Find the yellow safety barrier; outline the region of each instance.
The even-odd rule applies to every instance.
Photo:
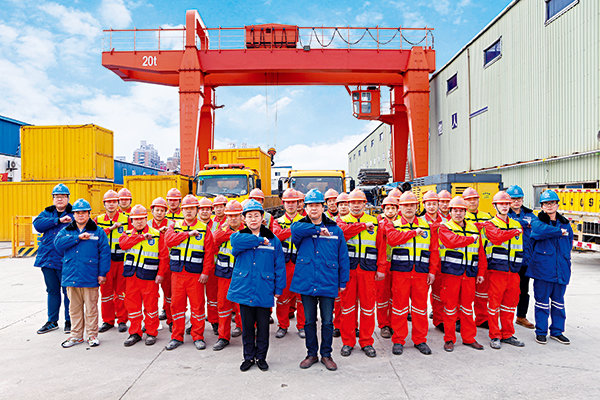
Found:
[[[38,245],[38,239],[40,235],[34,232],[32,222],[34,217],[30,216],[13,216],[12,239],[12,257],[31,257],[37,255]]]

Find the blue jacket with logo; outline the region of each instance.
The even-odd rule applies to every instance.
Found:
[[[107,236],[103,229],[97,226],[95,222],[90,219],[82,231],[80,232],[74,220],[66,227],[59,232],[55,239],[54,244],[58,253],[63,257],[62,276],[62,286],[67,287],[98,287],[98,276],[106,276],[110,269],[111,254],[110,247]],[[91,237],[87,240],[81,240],[78,236],[85,232],[90,233]]]
[[[314,225],[308,216],[291,225],[291,240],[298,250],[294,273],[289,291],[301,294],[313,296],[337,297],[340,288],[345,288],[349,278],[349,259],[347,247],[343,232],[336,223],[323,214],[322,225]],[[320,236],[321,228],[327,228],[332,236]]]
[[[571,254],[573,239],[573,232],[569,222],[566,218],[557,213],[556,221],[552,222],[547,214],[542,211],[538,214],[538,218],[532,222],[532,229],[531,233],[532,245],[532,255],[526,275],[532,278],[565,285],[569,283],[571,272]],[[567,236],[562,236],[561,229],[565,229],[569,232]]]
[[[34,266],[43,268],[62,269],[62,256],[56,250],[54,244],[55,238],[59,231],[68,225],[68,223],[62,223],[58,220],[66,215],[73,219],[72,207],[71,204],[67,204],[65,211],[59,213],[54,205],[48,207],[43,211],[34,219],[33,224],[36,230],[43,234],[38,250]]]
[[[286,272],[284,254],[280,240],[266,227],[261,226],[259,237],[252,234],[249,228],[233,233],[230,238],[232,253],[235,259],[230,285],[227,297],[230,301],[243,305],[268,308],[274,306],[274,295],[280,295],[286,286]],[[268,246],[263,244],[265,237],[269,242]]]
[[[521,224],[523,231],[523,260],[522,269],[526,270],[529,263],[531,259],[532,249],[532,242],[530,237],[531,233],[531,225],[533,221],[537,219],[537,216],[533,213],[531,209],[521,206],[521,212],[517,215],[511,208],[508,213],[508,216]]]

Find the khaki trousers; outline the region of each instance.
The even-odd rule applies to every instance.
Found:
[[[71,316],[71,332],[70,336],[73,338],[82,339],[84,334],[84,322],[88,337],[98,337],[98,300],[99,294],[98,287],[67,287],[67,291],[70,301],[69,312]]]

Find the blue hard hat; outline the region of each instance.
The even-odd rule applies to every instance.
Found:
[[[91,206],[89,202],[87,200],[83,199],[79,199],[74,202],[74,203],[72,207],[72,212],[79,211],[91,211]]]
[[[257,200],[251,199],[244,205],[243,210],[243,212],[244,216],[247,212],[254,211],[260,211],[262,215],[263,212],[264,214],[264,210],[262,206]]]
[[[560,201],[558,196],[556,192],[552,190],[546,190],[541,194],[540,199],[540,203],[548,202],[551,201],[555,201],[559,202]]]
[[[61,183],[59,183],[54,187],[52,191],[52,195],[70,195],[70,192],[67,186]]]
[[[304,201],[305,204],[320,203],[325,203],[324,195],[317,189],[313,188],[306,193]]]
[[[522,188],[517,185],[511,185],[506,191],[512,199],[513,198],[522,198],[524,197],[524,193],[522,189]]]

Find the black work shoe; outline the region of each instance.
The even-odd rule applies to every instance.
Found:
[[[510,337],[505,339],[501,339],[501,342],[504,343],[510,344],[510,345],[518,347],[523,347],[525,346],[524,342],[523,342],[519,340],[514,336],[512,336]]]
[[[267,371],[269,368],[269,366],[265,359],[260,359],[256,360],[257,367],[262,371]]]
[[[69,334],[71,331],[71,321],[69,320],[70,321],[65,321],[64,329],[64,333],[67,334]]]
[[[137,334],[132,334],[125,340],[124,345],[126,347],[130,347],[142,340],[141,336]]]
[[[340,337],[341,335],[341,333],[339,329],[337,328],[336,327],[333,331],[333,337]]]
[[[545,345],[546,343],[547,345],[547,339],[546,335],[536,335],[536,337],[535,339],[537,343]]]
[[[424,343],[416,344],[413,346],[418,349],[421,353],[422,354],[427,355],[431,355],[432,353],[431,349],[430,348],[427,344],[428,343],[422,342]]]
[[[496,338],[492,339],[491,339],[490,343],[490,347],[494,349],[501,349],[501,343],[500,339]]]
[[[369,357],[371,358],[376,357],[376,351],[373,346],[369,345],[368,346],[364,346],[361,350]]]
[[[167,319],[167,315],[165,310],[164,309],[162,310],[161,311],[159,315],[159,320],[165,320]]]
[[[390,327],[389,326],[385,326],[380,329],[380,334],[382,338],[391,338],[392,334],[392,331]]]
[[[562,344],[567,345],[571,344],[570,343],[570,340],[565,336],[562,334],[555,336],[551,335],[550,338],[557,341]]]
[[[235,327],[231,332],[231,337],[237,337],[241,335],[242,333],[242,331],[240,327]]]
[[[219,332],[218,334],[218,327],[219,327],[218,323],[211,323],[212,329],[214,334],[218,336]]]
[[[353,349],[354,348],[347,345],[345,345],[341,348],[340,355],[346,357],[351,355]]]
[[[356,329],[355,330],[355,336],[358,337],[360,336],[360,333],[358,328]]]
[[[183,344],[183,342],[175,339],[171,339],[167,345],[165,347],[166,350],[169,351],[175,349],[181,345]]]
[[[303,329],[299,329],[298,332],[298,336],[303,339],[307,338],[306,337],[305,330]]]
[[[269,319],[269,324],[274,324],[274,320],[272,316],[270,316]]]
[[[191,328],[192,330],[191,324],[190,326],[186,328],[185,332],[187,335],[191,335]]]
[[[410,312],[407,314],[407,321],[411,322],[412,320],[412,316]]]
[[[244,360],[240,366],[240,370],[243,372],[248,371],[255,363],[255,361],[253,360]]]
[[[403,345],[399,343],[395,343],[393,344],[392,353],[395,355],[401,355],[403,352]]]
[[[147,336],[145,340],[145,345],[150,346],[155,344],[157,340],[156,336],[148,335]]]
[[[437,327],[434,327],[440,331],[440,332],[444,333],[444,325],[445,324],[441,323],[435,326]]]
[[[53,321],[47,321],[37,332],[38,334],[42,334],[47,333],[54,330],[58,329],[58,323]]]
[[[484,321],[484,322],[478,325],[477,327],[485,329],[489,329],[489,325],[488,321]]]
[[[172,333],[173,328],[173,324],[172,322],[168,324],[170,334],[171,333]]]
[[[197,350],[202,350],[206,349],[206,342],[205,344],[204,340],[199,339],[194,341],[194,344]]]
[[[110,324],[106,322],[104,322],[101,326],[98,331],[99,333],[103,333],[113,328],[115,326],[112,324]]]
[[[231,343],[229,341],[225,339],[219,338],[217,342],[213,345],[213,351],[219,351],[223,349]]]
[[[287,329],[279,328],[276,333],[275,336],[277,338],[283,338],[287,333]]]
[[[120,322],[122,323],[118,323],[118,332],[123,333],[127,331],[128,330],[127,325],[126,323]]]
[[[460,333],[461,329],[461,324],[460,320],[457,320],[455,326],[455,331]]]

